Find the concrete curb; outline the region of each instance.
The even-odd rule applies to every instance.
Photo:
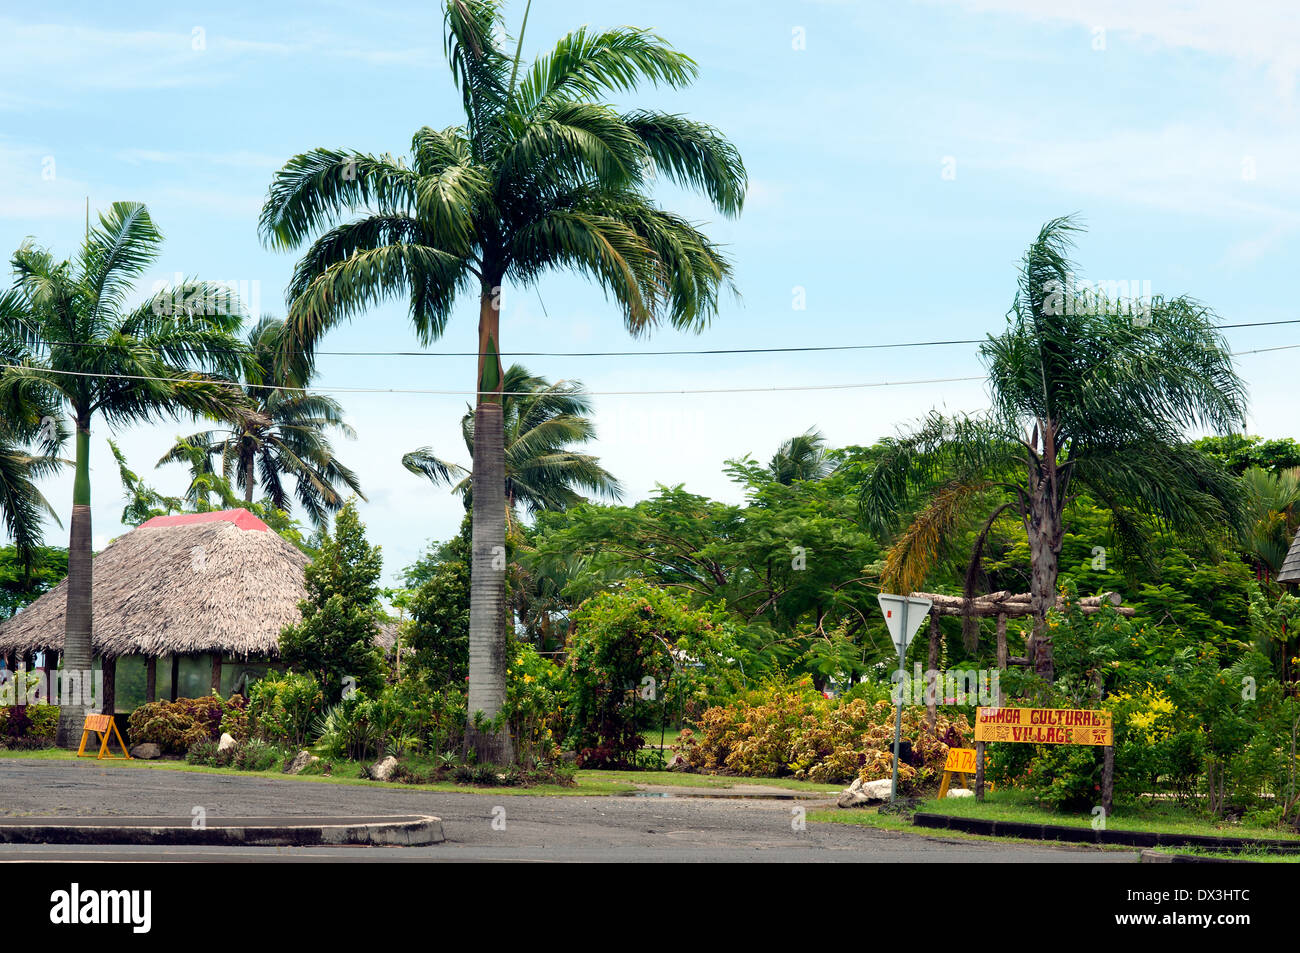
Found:
[[[1232,837],[1114,830],[1095,830],[1061,825],[1025,823],[925,813],[918,813],[913,816],[914,826],[932,829],[944,829],[984,835],[1141,848],[1164,847],[1196,847],[1218,850],[1258,849],[1278,853],[1300,853],[1300,841]]]
[[[0,843],[33,844],[97,845],[315,846],[422,846],[445,841],[441,819],[430,815],[397,815],[393,816],[209,817],[197,828],[193,817],[36,817],[0,819]]]

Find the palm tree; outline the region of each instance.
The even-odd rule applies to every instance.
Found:
[[[16,553],[25,568],[29,568],[43,540],[42,520],[47,515],[61,525],[55,512],[37,485],[37,480],[58,471],[66,462],[55,455],[68,436],[58,417],[58,405],[46,394],[31,388],[13,389],[0,385],[0,489],[0,521],[14,544]],[[0,290],[0,322],[5,322],[22,313],[23,297],[14,289]],[[0,339],[0,363],[11,366],[22,358],[22,345]],[[25,448],[35,441],[41,452],[33,453]]]
[[[506,519],[513,525],[517,507],[522,505],[530,516],[542,510],[562,510],[587,500],[580,490],[615,500],[621,499],[622,488],[616,479],[599,464],[598,458],[567,449],[574,444],[584,444],[595,438],[595,429],[588,415],[592,408],[579,382],[561,381],[553,384],[528,372],[522,365],[514,364],[505,371],[502,402]],[[436,457],[428,446],[403,455],[402,463],[409,471],[426,477],[436,485],[447,484],[460,477],[452,489],[472,503],[472,471]],[[474,443],[474,411],[471,407],[462,418],[462,431],[467,451],[472,454]]]
[[[1281,568],[1290,548],[1300,516],[1300,468],[1293,468],[1274,473],[1259,467],[1249,467],[1242,474],[1246,513],[1246,529],[1243,535],[1243,542],[1257,574],[1265,579],[1274,579]]]
[[[344,421],[341,407],[332,398],[303,392],[313,375],[310,364],[299,351],[285,347],[285,322],[265,315],[249,332],[242,379],[247,408],[238,408],[228,422],[230,429],[205,431],[181,439],[158,463],[185,462],[195,471],[197,482],[191,487],[205,498],[211,491],[210,482],[199,478],[216,471],[210,462],[205,469],[195,456],[221,457],[223,477],[243,490],[245,503],[252,503],[259,482],[273,506],[288,512],[291,504],[284,480],[293,479],[293,493],[314,524],[320,526],[355,493],[364,500],[357,475],[337,460],[326,433],[332,429],[351,439],[356,433]]]
[[[804,433],[791,438],[782,443],[768,465],[768,470],[773,480],[784,485],[789,485],[796,481],[809,481],[823,479],[833,471],[834,465],[827,457],[826,442],[820,431],[811,428]]]
[[[0,315],[0,337],[16,350],[11,369],[0,380],[0,401],[16,401],[24,394],[40,394],[64,407],[76,429],[75,476],[70,534],[64,668],[87,673],[91,668],[92,589],[89,457],[91,426],[98,417],[111,427],[188,413],[226,415],[240,399],[238,390],[206,373],[228,375],[238,370],[241,343],[231,334],[241,323],[240,304],[227,288],[195,280],[155,292],[139,307],[126,304],[134,283],[156,259],[163,239],[142,203],[117,202],[101,215],[74,258],[58,263],[49,252],[27,241],[13,255],[15,297]],[[60,710],[59,743],[70,746],[79,737],[84,706],[71,704]],[[105,703],[111,690],[111,661],[105,659]]]
[[[500,0],[445,0],[446,54],[464,105],[464,123],[439,130],[424,127],[413,136],[411,160],[321,148],[295,157],[275,176],[260,224],[265,241],[279,248],[295,248],[319,231],[291,280],[289,323],[298,346],[310,348],[327,329],[379,302],[396,296],[408,302],[413,325],[424,343],[440,337],[461,294],[477,292],[479,318],[473,465],[473,545],[469,688],[470,738],[481,762],[512,761],[507,733],[475,728],[477,717],[497,715],[505,694],[504,567],[501,560],[506,530],[500,307],[504,285],[533,286],[551,269],[575,270],[597,281],[615,302],[630,333],[641,334],[663,320],[678,328],[700,329],[716,313],[720,291],[731,286],[731,267],[717,246],[695,225],[655,204],[650,197],[656,170],[679,186],[702,191],[724,216],[740,213],[747,179],[738,151],[715,129],[682,116],[646,109],[621,112],[601,101],[604,94],[629,92],[644,82],[685,88],[698,73],[693,61],[644,29],[574,30],[530,65],[521,63],[522,31],[512,56],[497,37],[505,34]]]
[[[1054,673],[1047,613],[1054,604],[1064,530],[1063,515],[1075,486],[1085,488],[1111,513],[1113,530],[1125,548],[1144,553],[1153,521],[1193,534],[1209,534],[1223,524],[1241,525],[1239,482],[1222,466],[1184,441],[1184,429],[1195,426],[1226,432],[1244,416],[1244,388],[1211,311],[1184,297],[1150,302],[1149,313],[1129,314],[1123,304],[1075,296],[1066,252],[1077,227],[1069,218],[1047,222],[1025,256],[1007,330],[980,347],[989,371],[991,410],[983,416],[949,419],[933,414],[916,432],[892,441],[861,487],[860,502],[865,516],[877,529],[888,530],[919,500],[923,505],[892,550],[886,573],[906,591],[920,584],[936,550],[976,505],[985,508],[966,585],[970,595],[983,542],[996,517],[1009,510],[1021,520],[1031,552],[1031,596],[1035,626],[1028,653],[1038,673],[1050,681]]]

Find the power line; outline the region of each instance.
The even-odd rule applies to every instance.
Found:
[[[836,352],[983,344],[989,338],[977,338],[865,344],[810,346],[659,350],[581,351],[500,351],[498,357],[557,357],[578,358],[603,357],[704,356]],[[444,357],[463,358],[488,356],[479,352],[449,351],[329,351],[294,349],[290,353],[346,357]],[[1219,330],[1300,324],[1300,318],[1275,321],[1247,322],[1216,325]],[[46,347],[81,347],[118,348],[122,346],[96,342],[72,342],[50,341],[44,343]],[[205,349],[214,353],[245,353],[242,349],[216,347]]]
[[[172,383],[200,383],[223,384],[245,388],[286,392],[320,394],[387,394],[473,397],[477,391],[459,390],[333,387],[321,389],[259,384],[244,384],[212,378],[172,378],[142,375],[110,374],[33,367],[29,365],[0,364],[0,369],[37,371],[42,374]],[[581,395],[590,397],[623,396],[693,395],[843,390],[976,381],[987,379],[983,375],[973,376],[817,385],[778,385],[767,387],[661,389],[616,391],[583,391]],[[1230,356],[1237,356],[1300,348],[1300,343],[1236,352]],[[537,396],[535,391],[500,392],[500,396]]]

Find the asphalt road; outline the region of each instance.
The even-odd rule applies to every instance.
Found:
[[[0,861],[438,862],[473,861],[755,862],[1124,863],[1137,861],[1137,853],[1063,847],[975,842],[872,830],[850,825],[809,822],[799,830],[800,811],[829,806],[825,803],[676,797],[546,797],[492,793],[449,793],[111,766],[88,762],[64,762],[0,758],[0,816],[188,815],[201,806],[209,818],[240,815],[361,815],[429,813],[442,817],[447,842],[429,847],[294,848],[25,846],[0,844]]]

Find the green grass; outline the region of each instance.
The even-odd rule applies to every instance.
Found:
[[[1266,839],[1300,840],[1300,834],[1275,828],[1245,825],[1198,814],[1171,802],[1157,802],[1118,809],[1106,819],[1106,827],[1111,830]],[[917,806],[917,811],[952,816],[980,818],[1037,824],[1053,824],[1071,827],[1090,828],[1093,820],[1091,813],[1062,813],[1040,806],[1024,792],[1000,790],[988,793],[982,803],[973,798],[926,800]]]
[[[854,809],[816,810],[807,812],[807,820],[813,822],[845,824],[934,839],[1045,846],[1042,840],[981,835],[958,831],[922,829],[915,828],[905,816],[897,814],[880,814],[875,808],[856,808]],[[1050,842],[1049,846],[1068,847],[1133,852],[1134,848],[1115,845],[1071,845],[1059,842]]]
[[[1216,851],[1190,847],[1169,847],[1167,848],[1154,848],[1156,852],[1177,855],[1190,855],[1200,857],[1247,861],[1265,863],[1300,864],[1300,854],[1281,854],[1255,850],[1231,851]]]
[[[642,732],[645,747],[659,747],[661,735],[659,729],[648,729]],[[663,735],[663,744],[665,748],[670,748],[680,743],[681,729],[674,729],[670,730],[666,730]]]

